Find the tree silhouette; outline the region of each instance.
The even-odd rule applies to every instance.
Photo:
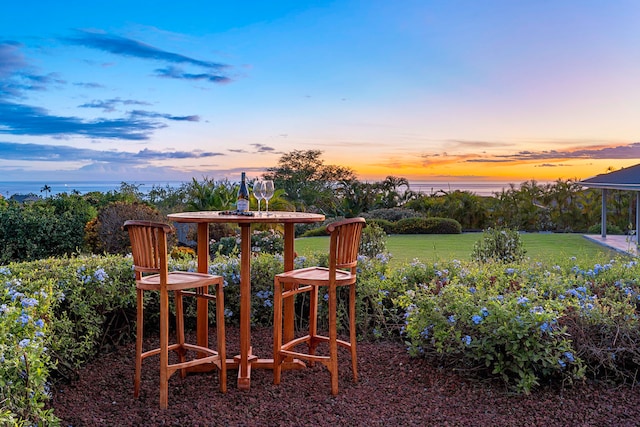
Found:
[[[41,188],[41,192],[45,192],[45,197],[48,197],[49,192],[51,191],[51,187],[48,185],[46,184]]]

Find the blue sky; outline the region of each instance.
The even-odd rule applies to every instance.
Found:
[[[202,177],[237,179],[241,170],[253,178],[277,162],[282,153],[303,149],[321,149],[325,163],[350,166],[362,179],[373,180],[392,175],[418,180],[552,180],[558,178],[583,178],[638,163],[640,152],[638,102],[640,91],[640,2],[630,0],[594,1],[523,0],[323,1],[64,1],[22,1],[3,5],[0,27],[0,180],[114,180],[118,181],[183,180]]]

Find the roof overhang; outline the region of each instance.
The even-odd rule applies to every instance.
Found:
[[[640,191],[640,184],[622,184],[604,183],[590,182],[578,181],[578,184],[582,185],[586,187],[597,189],[611,189],[627,191]]]

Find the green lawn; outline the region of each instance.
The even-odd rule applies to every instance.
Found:
[[[465,233],[454,235],[392,235],[388,237],[387,246],[388,250],[392,255],[392,264],[399,264],[411,261],[416,258],[424,262],[457,259],[464,261],[470,260],[470,256],[475,242],[481,238],[482,233]],[[564,259],[574,256],[580,260],[591,259],[595,262],[605,262],[614,257],[616,253],[586,239],[579,234],[522,233],[521,237],[528,256],[533,260],[548,261]],[[295,244],[297,252],[302,255],[308,255],[314,252],[324,251],[328,250],[328,237],[310,237],[297,239]]]

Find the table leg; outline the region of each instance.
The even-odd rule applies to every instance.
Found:
[[[248,390],[250,387],[250,366],[249,359],[251,355],[250,331],[251,323],[251,270],[250,266],[251,256],[251,224],[240,224],[241,232],[241,247],[240,286],[240,360],[238,374],[238,381],[237,385],[239,389]]]
[[[293,223],[284,223],[284,271],[288,271],[293,270],[294,266],[295,251],[294,250],[295,228]],[[294,337],[294,298],[287,298],[284,302],[284,323],[283,338],[285,342],[291,341]],[[284,286],[290,286],[288,283]]]
[[[208,273],[209,255],[209,230],[208,223],[198,223],[197,249],[198,265],[198,272],[203,273]],[[204,298],[197,298],[197,345],[208,348],[208,300]],[[202,356],[207,355],[202,353]]]

